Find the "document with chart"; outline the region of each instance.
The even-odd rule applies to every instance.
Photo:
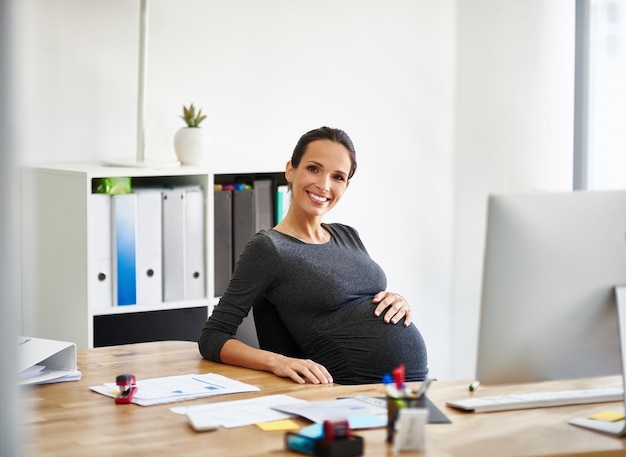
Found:
[[[207,397],[234,393],[260,391],[258,387],[243,383],[217,374],[210,373],[206,374],[191,374],[141,380],[137,380],[137,391],[131,402],[142,406],[146,406]],[[119,389],[115,382],[89,387],[93,391],[114,398],[119,394]]]

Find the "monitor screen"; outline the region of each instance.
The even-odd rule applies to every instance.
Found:
[[[486,384],[516,383],[622,374],[614,286],[626,285],[626,191],[576,191],[559,193],[536,193],[512,195],[493,195],[489,197],[477,359],[477,380]]]

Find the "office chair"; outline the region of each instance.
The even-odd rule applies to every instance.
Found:
[[[274,305],[263,297],[254,302],[251,315],[247,318],[253,317],[254,325],[258,342],[260,348],[290,357],[302,358],[303,355],[299,347],[280,317]]]

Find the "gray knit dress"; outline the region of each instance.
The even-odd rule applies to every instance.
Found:
[[[206,323],[199,341],[199,349],[203,357],[219,363],[222,345],[234,336],[239,325],[257,299],[262,296],[275,305],[278,314],[297,343],[303,356],[324,365],[338,384],[379,383],[383,374],[390,372],[401,363],[406,366],[406,381],[422,381],[427,373],[427,352],[422,336],[414,323],[407,327],[402,324],[388,324],[374,314],[375,305],[371,301],[375,294],[386,289],[386,277],[379,265],[371,259],[355,229],[345,225],[334,223],[324,225],[331,235],[331,240],[324,244],[309,244],[272,229],[258,232],[249,242],[238,260],[228,287]]]

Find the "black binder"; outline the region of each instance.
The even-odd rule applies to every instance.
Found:
[[[270,229],[273,225],[273,200],[272,196],[273,182],[267,179],[263,180],[254,180],[252,189],[233,190],[233,266],[248,242],[257,231],[264,229]]]
[[[233,239],[232,226],[233,218],[232,191],[228,190],[214,191],[214,293],[216,297],[223,294],[229,282],[233,268]]]

